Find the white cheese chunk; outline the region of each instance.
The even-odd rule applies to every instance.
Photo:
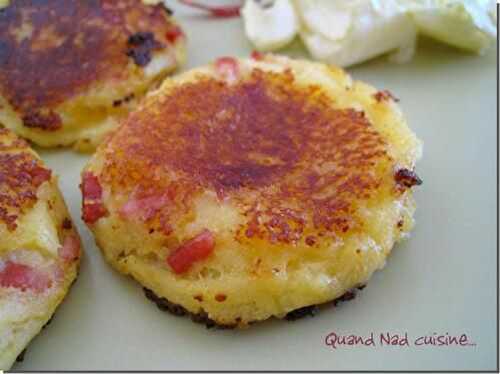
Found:
[[[382,5],[378,6],[370,0],[356,0],[351,2],[324,0],[295,0],[299,12],[303,20],[303,25],[300,32],[301,37],[312,56],[316,59],[344,67],[359,63],[388,52],[397,52],[400,62],[405,62],[412,57],[416,41],[417,30],[410,17],[405,12],[401,12],[397,2],[390,0],[384,1]],[[329,33],[322,29],[329,23],[333,25]],[[321,12],[311,11],[310,8],[315,4]]]
[[[294,39],[299,29],[299,24],[296,13],[290,0],[277,0],[273,3],[266,3],[265,1],[247,0],[241,12],[243,17],[246,35],[258,50],[265,51],[276,50],[286,45]]]

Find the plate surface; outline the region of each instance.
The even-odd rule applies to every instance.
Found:
[[[114,271],[104,262],[90,234],[80,219],[79,172],[89,157],[66,150],[41,151],[41,155],[60,177],[61,188],[83,239],[85,251],[79,278],[50,325],[29,346],[23,363],[17,363],[15,370],[365,370],[495,369],[496,364],[496,143],[496,49],[483,58],[465,54],[423,39],[414,60],[410,64],[396,65],[383,58],[347,70],[357,79],[366,81],[381,89],[387,88],[399,97],[410,126],[424,142],[424,157],[416,167],[425,184],[417,189],[417,225],[410,239],[395,248],[384,270],[378,272],[356,299],[322,311],[315,317],[292,322],[272,321],[259,324],[245,331],[214,331],[159,311],[154,304],[146,300],[139,285]],[[173,7],[189,38],[189,59],[187,68],[207,63],[222,55],[249,55],[252,49],[244,37],[240,19],[212,19],[173,3]],[[419,336],[448,333],[452,335],[466,334],[474,346],[457,347],[415,346],[415,341]],[[344,335],[374,336],[376,346],[347,346],[334,348],[325,344],[325,337],[332,332]],[[379,333],[407,334],[410,346],[380,346]],[[306,56],[298,45],[287,52],[292,55]]]

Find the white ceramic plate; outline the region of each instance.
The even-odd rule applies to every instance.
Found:
[[[144,297],[141,286],[110,269],[100,255],[89,232],[80,220],[79,172],[89,157],[66,150],[41,151],[41,155],[60,177],[61,187],[84,242],[85,252],[79,278],[50,325],[29,345],[24,362],[14,366],[16,370],[361,370],[495,369],[496,365],[496,171],[496,49],[484,57],[468,55],[431,42],[422,42],[412,63],[397,66],[383,58],[348,70],[353,76],[381,88],[388,88],[399,97],[411,127],[424,142],[424,157],[416,168],[425,183],[415,190],[418,206],[416,227],[410,239],[395,249],[384,270],[378,272],[357,298],[334,309],[323,310],[319,315],[294,322],[272,321],[258,324],[245,331],[215,331],[160,311]],[[249,55],[252,48],[243,36],[241,19],[213,19],[174,4],[173,6],[189,37],[189,60],[187,68],[207,63],[222,55]],[[475,346],[455,347],[416,346],[413,341],[420,336],[447,333],[454,335],[466,334]],[[376,346],[350,346],[333,349],[325,344],[325,337],[332,332],[365,336],[374,333]],[[408,335],[410,346],[380,346],[378,336],[387,333]],[[306,56],[299,47],[291,54]]]

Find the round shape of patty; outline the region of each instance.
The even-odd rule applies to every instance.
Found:
[[[0,9],[0,121],[23,137],[45,147],[74,145],[79,150],[93,150],[108,132],[116,127],[117,121],[131,110],[150,88],[154,86],[169,73],[185,61],[185,36],[171,16],[171,11],[161,3],[148,5],[141,0],[42,0],[38,1],[14,0]]]
[[[57,178],[47,169],[25,141],[0,125],[0,238],[0,327],[0,370],[7,370],[22,352],[31,340],[48,322],[76,278],[80,255],[80,241],[57,185]]]
[[[272,55],[254,54],[252,59],[220,58],[211,65],[195,69],[167,80],[123,121],[118,131],[98,149],[82,174],[83,215],[106,259],[118,270],[135,278],[155,295],[194,314],[202,314],[219,325],[238,326],[275,316],[280,318],[297,309],[330,301],[365,283],[374,271],[382,267],[395,242],[406,236],[413,224],[414,202],[411,188],[421,182],[414,171],[415,162],[420,157],[421,143],[409,129],[392,95],[351,79],[343,70],[331,66]]]

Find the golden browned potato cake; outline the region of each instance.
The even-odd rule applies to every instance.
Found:
[[[0,7],[0,121],[20,135],[43,147],[75,145],[78,150],[92,150],[116,124],[118,120],[130,111],[147,90],[185,61],[185,36],[171,16],[171,11],[162,4],[146,5],[142,0],[40,0],[36,1],[13,0]]]
[[[50,319],[59,304],[76,278],[80,255],[80,240],[77,232],[74,228],[57,184],[57,180],[25,142],[0,125],[0,315],[0,370],[8,369],[30,341]]]
[[[395,101],[389,93],[352,80],[343,70],[321,64],[259,54],[252,59],[221,58],[211,65],[193,70],[166,81],[133,112],[107,142],[100,147],[82,174],[83,215],[106,259],[118,270],[135,278],[148,290],[147,295],[158,302],[159,306],[179,314],[192,313],[199,319],[225,326],[240,326],[271,317],[295,316],[294,311],[336,299],[366,282],[374,271],[382,267],[395,242],[406,236],[413,225],[414,202],[411,187],[421,182],[413,171],[421,152],[421,144],[408,127]]]

